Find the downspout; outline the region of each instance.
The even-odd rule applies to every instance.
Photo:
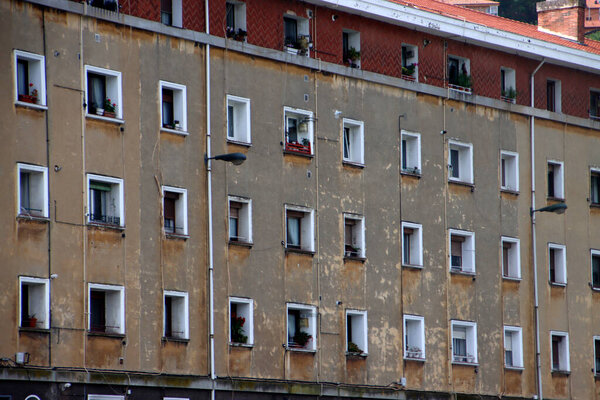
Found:
[[[533,268],[534,282],[534,309],[536,334],[535,338],[536,352],[536,372],[538,396],[539,400],[543,400],[543,395],[541,375],[540,329],[539,324],[538,276],[537,267],[535,213],[532,211],[535,210],[535,119],[534,115],[535,101],[534,85],[535,75],[545,62],[544,58],[531,75],[530,81],[531,109],[530,125],[531,163],[531,213],[532,235]]]

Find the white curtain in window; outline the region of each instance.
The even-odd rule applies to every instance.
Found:
[[[300,220],[297,218],[287,218],[287,238],[288,244],[299,246],[300,244],[299,231],[300,233]]]

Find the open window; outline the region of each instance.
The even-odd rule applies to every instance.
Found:
[[[23,216],[30,216],[48,218],[48,179],[47,168],[36,165],[17,163],[18,185],[18,205],[17,214]]]
[[[567,332],[551,331],[550,335],[551,343],[551,368],[553,372],[569,372],[570,368],[569,345],[568,334]]]
[[[228,95],[227,98],[227,140],[229,141],[250,144],[251,142],[251,138],[250,99],[248,99],[236,96]]]
[[[245,41],[247,36],[246,19],[246,4],[241,1],[228,0],[226,3],[226,34],[228,38],[232,38],[241,41]]]
[[[600,169],[594,168],[590,170],[590,203],[593,205],[600,205]]]
[[[316,307],[299,304],[287,303],[287,348],[295,350],[303,350],[316,351],[317,346],[316,313]]]
[[[449,230],[450,250],[450,268],[451,272],[459,272],[471,274],[475,274],[475,234],[472,232],[451,229]]]
[[[309,56],[310,44],[309,23],[308,19],[289,14],[285,14],[283,17],[284,31],[284,51],[285,51],[291,54],[295,54],[305,56]]]
[[[600,90],[590,90],[590,106],[589,115],[591,119],[598,120],[600,119]]]
[[[360,68],[360,57],[361,53],[360,40],[360,32],[344,29],[342,33],[342,52],[343,62],[352,68]]]
[[[423,267],[423,256],[422,233],[422,225],[408,222],[402,222],[402,265],[406,266],[419,267]]]
[[[550,111],[560,113],[561,111],[561,81],[557,80],[548,79],[546,85],[547,93],[546,91],[547,97],[547,110]]]
[[[477,324],[473,322],[451,320],[452,338],[452,345],[453,363],[468,364],[478,364],[477,349]]]
[[[503,67],[501,67],[501,99],[508,102],[512,103],[516,102],[517,93],[516,88],[516,74],[514,69]]]
[[[364,165],[364,122],[343,118],[343,162]]]
[[[470,71],[470,60],[459,56],[449,55],[448,58],[448,85],[450,89],[456,90],[470,94],[472,85]]]
[[[163,197],[163,206],[164,230],[167,235],[173,235],[188,236],[187,206],[187,190],[182,188],[164,186],[162,187]]]
[[[88,223],[111,225],[125,227],[124,213],[123,180],[119,178],[109,177],[91,174],[87,174],[88,190]]]
[[[591,257],[591,284],[592,288],[596,290],[600,290],[600,250],[591,249],[590,253]]]
[[[245,345],[254,345],[253,326],[253,300],[245,298],[231,297],[229,301],[229,312],[230,318],[229,341],[231,343]]]
[[[124,302],[124,287],[122,286],[99,284],[90,283],[88,287],[88,328],[90,332],[113,334],[125,334]]]
[[[182,28],[182,0],[161,0],[161,22],[166,25]]]
[[[86,111],[88,116],[93,115],[121,119],[123,118],[121,72],[87,65],[85,67],[86,91]]]
[[[523,328],[511,326],[504,326],[504,350],[505,368],[523,368],[522,329]]]
[[[501,241],[502,255],[502,273],[504,278],[513,279],[521,279],[520,252],[520,242],[518,238],[502,237]]]
[[[163,336],[164,338],[171,339],[189,339],[189,317],[188,296],[188,292],[170,291],[166,291],[165,289],[164,294]]]
[[[26,103],[43,106],[46,106],[46,92],[45,69],[45,56],[18,50],[14,50],[15,75],[14,79],[15,85],[15,101],[22,103]]]
[[[313,153],[314,122],[313,113],[309,111],[291,108],[289,107],[284,107],[284,121],[285,143],[285,151],[288,152],[304,155],[312,155]]]
[[[364,217],[359,215],[354,214],[344,213],[344,256],[351,258],[364,258],[366,254],[365,247],[365,234]]]
[[[566,285],[567,281],[566,258],[566,246],[552,243],[548,243],[548,248],[549,277],[549,282],[554,285]]]
[[[519,184],[518,163],[519,165],[518,153],[506,151],[501,151],[500,162],[500,167],[501,189],[506,191],[517,192],[519,191]]]
[[[402,173],[405,173],[417,175],[421,175],[421,141],[420,134],[402,130],[401,135],[401,169]]]
[[[418,81],[418,47],[413,45],[402,44],[401,57],[402,69],[401,78],[412,81]]]
[[[285,206],[286,228],[286,249],[296,249],[314,253],[314,210],[304,207],[287,205]]]
[[[174,83],[163,81],[159,81],[159,86],[161,97],[161,125],[164,130],[174,130],[178,133],[187,133],[187,107],[186,86]]]
[[[473,184],[473,146],[469,143],[464,143],[452,140],[448,140],[449,174],[449,181],[454,182],[460,182],[469,184]]]
[[[564,163],[557,161],[548,161],[547,168],[547,174],[548,196],[550,198],[560,199],[564,199]]]
[[[252,243],[252,214],[251,199],[234,196],[229,196],[229,242],[249,243],[248,244]]]
[[[366,355],[368,353],[368,338],[367,315],[367,311],[350,310],[346,310],[346,353]]]
[[[49,279],[20,276],[19,279],[19,297],[20,303],[19,322],[19,326],[23,328],[31,328],[50,329],[49,318]]]
[[[412,315],[404,315],[403,321],[404,323],[404,358],[415,360],[424,361],[426,357],[425,350],[425,340],[424,317]]]

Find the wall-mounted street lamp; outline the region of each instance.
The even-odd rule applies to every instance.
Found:
[[[208,160],[220,160],[228,162],[230,162],[235,165],[240,165],[246,160],[246,156],[244,154],[240,153],[226,153],[228,154],[224,154],[213,156],[215,157],[209,157],[206,153],[204,157],[205,163],[205,164],[208,163]]]
[[[564,202],[560,202],[562,203],[557,203],[549,206],[543,207],[539,209],[532,209],[531,208],[530,213],[532,217],[536,212],[553,212],[557,214],[562,214],[566,212],[567,206]]]

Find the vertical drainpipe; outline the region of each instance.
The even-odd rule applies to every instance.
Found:
[[[543,396],[541,374],[540,330],[539,327],[539,312],[538,289],[538,280],[537,263],[536,244],[535,213],[531,212],[532,236],[533,269],[534,281],[534,308],[536,335],[535,337],[536,353],[536,371],[537,383],[538,399],[542,400]],[[535,210],[535,120],[533,112],[535,106],[534,85],[535,75],[545,62],[544,58],[531,75],[530,81],[531,109],[532,114],[530,120],[531,170],[531,210]]]

